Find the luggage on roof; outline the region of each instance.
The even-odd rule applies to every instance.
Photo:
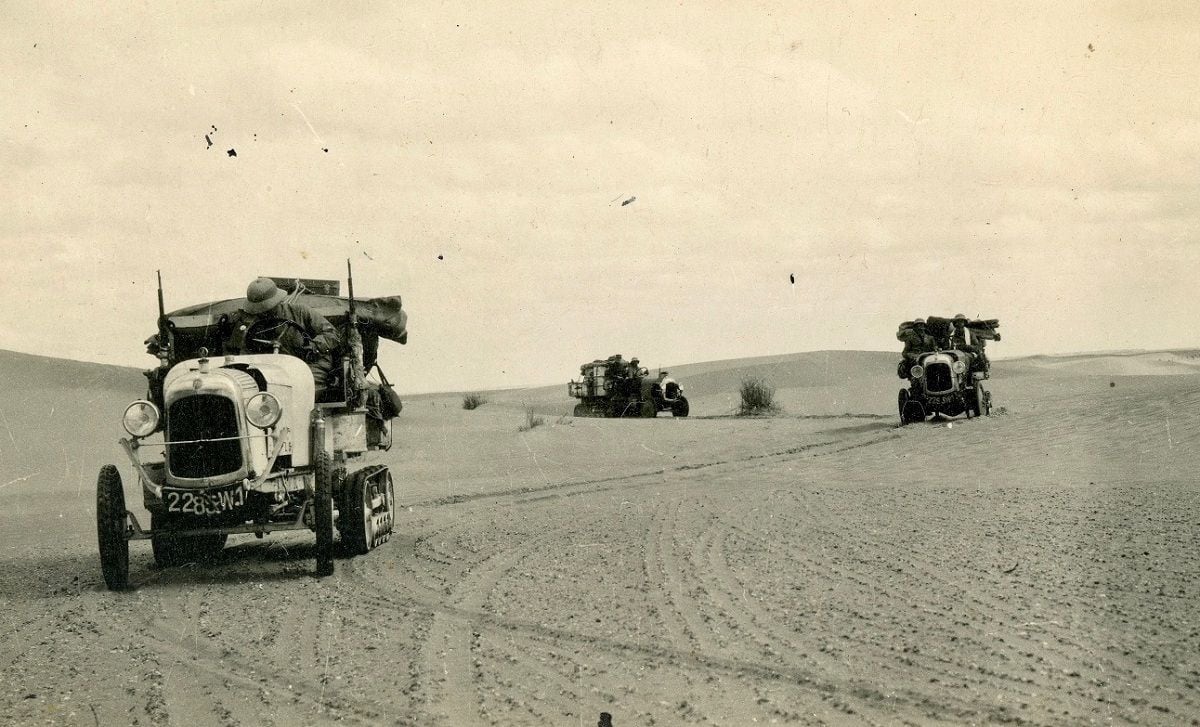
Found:
[[[230,333],[228,320],[231,314],[241,309],[245,297],[193,305],[165,314],[166,324],[172,332],[173,346],[170,363],[197,357],[202,346],[214,354],[220,352]],[[401,296],[386,296],[377,298],[355,299],[356,316],[364,347],[364,366],[369,368],[376,358],[379,337],[402,344],[407,343],[407,313],[403,310]],[[296,301],[324,317],[336,328],[343,329],[349,314],[349,299],[345,297],[294,292],[287,299],[288,303]],[[146,341],[152,354],[158,350],[157,334]]]

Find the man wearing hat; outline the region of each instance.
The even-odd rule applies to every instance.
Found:
[[[954,316],[952,320],[953,330],[951,338],[952,347],[957,350],[966,351],[971,351],[966,329],[967,317],[963,314],[959,313]]]
[[[953,336],[955,347],[972,355],[971,371],[989,371],[990,363],[985,352],[986,341],[983,337],[968,336],[967,324],[968,320],[964,314],[958,314],[953,318],[954,330]]]
[[[922,317],[914,320],[906,335],[900,338],[905,344],[902,356],[906,359],[911,359],[915,362],[916,358],[921,354],[936,350],[936,344],[933,339],[927,332],[926,322]]]
[[[917,318],[912,323],[901,327],[896,337],[905,343],[898,372],[901,378],[908,378],[908,371],[917,361],[921,354],[936,350],[936,344],[931,336],[927,333],[926,322],[923,318]]]
[[[312,371],[318,394],[324,390],[333,364],[332,352],[340,345],[340,338],[336,329],[322,316],[296,301],[287,301],[288,293],[278,287],[272,279],[260,277],[249,284],[242,308],[231,316],[232,333],[225,347],[226,353],[256,353],[271,352],[277,341],[280,352],[298,357],[306,361]]]

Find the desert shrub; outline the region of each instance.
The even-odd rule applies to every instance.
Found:
[[[781,409],[774,401],[775,390],[762,377],[751,376],[742,379],[739,391],[741,399],[738,415],[745,416],[775,413]]]
[[[529,431],[536,427],[545,423],[544,418],[535,414],[532,406],[525,406],[525,422],[518,427],[518,431],[523,432]]]
[[[476,393],[468,393],[463,396],[462,404],[462,408],[466,410],[473,410],[484,404],[488,401],[483,395]]]

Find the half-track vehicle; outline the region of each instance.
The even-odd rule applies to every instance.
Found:
[[[660,411],[670,411],[676,417],[686,417],[689,413],[689,404],[681,386],[663,370],[654,378],[646,368],[640,366],[637,357],[627,361],[619,354],[584,364],[580,368],[581,380],[568,382],[568,395],[581,400],[574,408],[574,415],[580,417],[656,417]]]
[[[378,382],[368,379],[381,337],[405,344],[407,318],[398,296],[355,301],[351,279],[348,297],[338,297],[338,282],[273,279],[292,299],[324,316],[340,333],[340,350],[330,352],[337,364],[320,396],[306,360],[279,352],[282,334],[249,331],[243,353],[224,355],[223,348],[231,336],[230,317],[246,299],[219,300],[164,314],[159,280],[159,332],[147,340],[148,351],[159,358],[160,366],[145,373],[150,382],[148,396],[127,406],[121,421],[129,437],[120,439],[150,515],[147,530],[127,508],[120,469],[111,463],[100,468],[96,492],[98,543],[103,578],[111,590],[125,589],[129,582],[129,541],[149,539],[155,562],[164,567],[219,554],[229,534],[306,530],[316,533],[316,575],[332,574],[335,523],[346,551],[363,555],[388,540],[395,523],[395,493],[391,473],[381,464],[351,467],[366,452],[391,447],[391,421],[401,404],[380,370]]]
[[[898,395],[899,416],[902,425],[924,421],[934,415],[952,417],[964,414],[969,418],[990,415],[992,410],[992,395],[984,382],[990,378],[990,365],[984,351],[987,340],[1000,340],[998,319],[967,320],[965,316],[957,317],[964,322],[956,327],[952,319],[931,316],[926,320],[927,332],[915,333],[911,323],[902,324],[897,336],[902,340],[913,341],[912,335],[924,336],[926,343],[906,346],[906,353],[898,368],[898,376],[909,381],[908,387],[900,389]]]

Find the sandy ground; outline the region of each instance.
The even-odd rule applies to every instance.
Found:
[[[132,592],[110,593],[102,585],[95,548],[94,480],[101,463],[121,463],[128,499],[141,502],[116,443],[120,411],[143,387],[136,371],[0,355],[0,723],[105,725],[482,724],[594,725],[603,710],[618,724],[1200,724],[1200,495],[1195,484],[1200,462],[1200,358],[1189,352],[998,361],[993,388],[1002,416],[896,428],[894,355],[833,352],[675,369],[699,416],[683,420],[571,419],[564,387],[497,393],[480,410],[463,411],[456,396],[415,396],[397,421],[397,447],[370,459],[391,465],[405,509],[392,541],[366,557],[340,558],[335,577],[313,579],[311,535],[233,539],[217,562],[167,569],[154,567],[147,542],[132,544]],[[788,409],[780,417],[750,420],[727,417],[736,380],[747,371],[768,375]],[[544,417],[544,425],[519,433],[527,404]]]

